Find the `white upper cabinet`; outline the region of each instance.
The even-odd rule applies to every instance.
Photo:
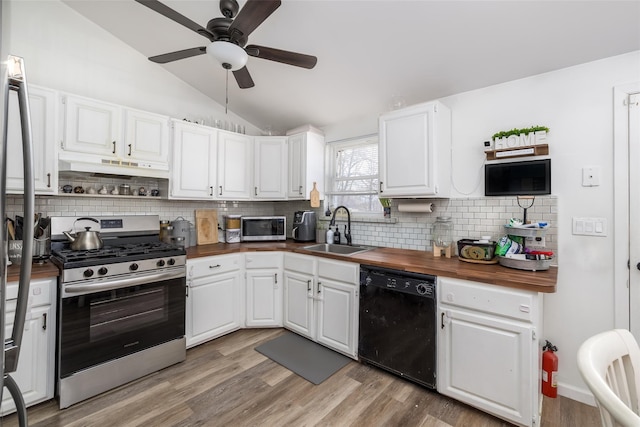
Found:
[[[73,95],[66,95],[62,98],[64,106],[64,135],[60,159],[70,161],[90,161],[91,157],[97,158],[102,163],[135,167],[139,170],[169,171],[169,117],[151,113],[122,107],[118,105]]]
[[[29,85],[28,94],[30,111],[33,146],[35,191],[39,194],[57,193],[58,175],[55,140],[57,131],[56,126],[57,92],[51,90]],[[11,193],[23,193],[23,183],[24,177],[23,166],[21,122],[16,91],[10,91],[9,96],[8,123],[7,136],[8,140],[7,151],[7,191]]]
[[[63,99],[64,109],[64,139],[61,153],[61,157],[65,157],[65,152],[90,154],[115,158],[118,154],[118,148],[123,142],[121,136],[121,106],[94,100],[70,95],[65,95]]]
[[[390,112],[382,115],[379,121],[379,156],[380,185],[379,192],[381,197],[448,197],[450,192],[451,170],[451,110],[437,100]]]
[[[134,160],[154,162],[156,168],[166,167],[168,171],[169,141],[169,117],[152,113],[137,110],[125,109],[124,113],[125,117],[125,137],[124,152],[119,156]]]
[[[310,198],[310,193],[313,188],[313,183],[317,182],[317,188],[323,199],[324,179],[324,151],[325,147],[324,136],[318,134],[313,132],[304,132],[289,136],[288,143],[288,182],[287,195],[289,199],[299,199],[306,200]]]
[[[217,198],[222,199],[231,200],[250,199],[254,188],[252,179],[253,165],[253,138],[249,136],[225,131],[218,131],[218,173]]]
[[[215,129],[178,120],[173,120],[173,152],[171,172],[171,187],[170,198],[179,199],[211,200],[215,199],[216,173],[217,134]]]
[[[254,181],[253,198],[258,199],[274,200],[281,199],[285,199],[287,194],[287,138],[279,136],[254,137]]]

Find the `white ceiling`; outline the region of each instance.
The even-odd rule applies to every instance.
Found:
[[[408,105],[628,52],[640,49],[640,1],[518,1],[457,1],[283,0],[282,5],[249,36],[249,43],[310,54],[318,57],[318,65],[310,70],[250,57],[247,66],[256,84],[255,88],[240,90],[230,73],[229,109],[262,129],[268,126],[280,132],[305,124],[321,127],[378,114],[390,109],[394,96],[401,96]],[[207,39],[131,0],[63,0],[71,7],[146,56],[150,56],[207,44]],[[222,105],[225,101],[225,71],[206,54],[161,66]],[[165,4],[203,26],[212,18],[221,16],[217,0],[165,0]]]

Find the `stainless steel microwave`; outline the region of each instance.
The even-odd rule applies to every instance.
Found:
[[[241,241],[271,241],[286,240],[286,216],[265,216],[247,217],[243,216],[241,219]]]

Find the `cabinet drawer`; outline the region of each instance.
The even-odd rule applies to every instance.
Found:
[[[283,254],[280,252],[268,252],[264,253],[247,253],[245,256],[245,268],[248,269],[281,268],[282,268],[283,262]]]
[[[315,274],[315,270],[316,260],[314,256],[285,253],[284,258],[284,270],[295,271],[308,274]]]
[[[438,277],[437,286],[440,304],[461,307],[496,315],[531,322],[535,321],[535,317],[539,311],[537,294],[532,292],[510,289],[502,287],[457,279]]]
[[[41,280],[32,280],[30,284],[28,303],[30,307],[34,307],[44,305],[49,305],[52,303],[51,298],[51,289],[56,283],[55,279],[43,279]],[[6,299],[8,302],[12,300],[17,300],[18,294],[18,282],[8,282],[6,290]]]
[[[359,268],[359,264],[329,260],[327,259],[318,259],[318,276],[321,277],[335,280],[352,284],[358,283]]]
[[[241,265],[240,255],[233,254],[235,255],[225,255],[201,258],[194,260],[187,260],[187,278],[196,278],[232,271],[240,269]]]

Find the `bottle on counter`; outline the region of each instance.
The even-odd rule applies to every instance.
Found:
[[[338,226],[336,226],[336,229],[333,235],[333,240],[335,244],[340,244],[341,235],[340,234]]]
[[[334,241],[334,233],[330,226],[326,233],[326,243],[328,244],[332,244]]]

